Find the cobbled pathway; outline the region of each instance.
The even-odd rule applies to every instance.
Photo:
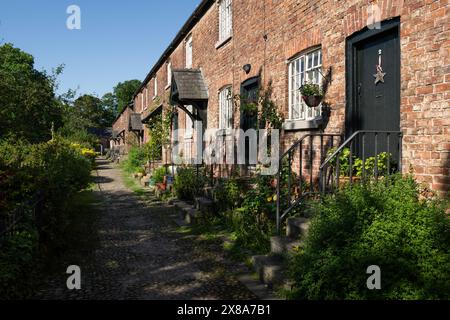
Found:
[[[254,299],[258,298],[236,279],[235,274],[248,271],[245,267],[225,258],[219,245],[199,241],[195,235],[183,234],[170,216],[172,209],[149,195],[141,198],[136,195],[123,184],[121,170],[107,161],[98,160],[97,177],[99,200],[96,227],[98,240],[81,264],[76,261],[66,262],[80,265],[82,275],[81,290],[67,290],[66,282],[65,266],[61,266],[59,274],[50,276],[44,281],[45,285],[37,292],[36,299],[92,299],[96,300],[111,299],[164,300],[195,299]]]

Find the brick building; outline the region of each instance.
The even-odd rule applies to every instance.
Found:
[[[273,87],[272,98],[285,119],[282,132],[281,149],[286,150],[296,141],[307,134],[317,132],[338,133],[348,137],[360,130],[401,131],[403,135],[399,142],[393,138],[386,143],[401,161],[403,172],[413,171],[418,180],[439,191],[448,191],[450,186],[449,168],[450,164],[450,56],[449,5],[447,0],[380,0],[376,1],[348,0],[323,0],[311,1],[289,0],[203,0],[148,74],[134,98],[134,112],[141,114],[142,120],[147,120],[159,112],[165,112],[174,104],[177,110],[174,128],[191,128],[193,119],[201,119],[207,128],[245,128],[251,122],[231,101],[234,95],[251,97],[261,88]],[[302,100],[298,88],[306,81],[318,83],[328,74],[331,80],[325,99],[327,108],[308,108]],[[195,153],[195,134],[190,130],[179,138],[185,154]],[[177,89],[190,86],[193,91],[190,95]],[[143,142],[148,141],[148,130],[144,126]],[[124,125],[116,124],[114,131],[122,130]],[[377,149],[377,140],[367,147]]]

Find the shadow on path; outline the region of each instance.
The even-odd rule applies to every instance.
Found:
[[[37,298],[44,299],[93,299],[97,300],[108,299],[162,299],[166,300],[181,299],[252,299],[257,298],[232,275],[238,272],[247,271],[227,261],[219,250],[215,250],[214,246],[201,244],[192,236],[182,234],[169,216],[173,213],[170,207],[162,205],[151,195],[146,196],[144,201],[124,186],[120,170],[115,165],[103,160],[98,160],[97,175],[96,181],[100,189],[94,193],[100,202],[96,206],[98,213],[95,229],[97,240],[87,261],[72,261],[71,264],[78,264],[82,271],[82,289],[78,291],[69,291],[66,287],[66,265],[59,266],[60,274],[49,280],[46,287],[39,292]]]

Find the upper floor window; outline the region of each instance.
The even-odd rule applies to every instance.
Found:
[[[189,36],[186,41],[186,68],[190,69],[191,67],[192,69],[192,63],[193,57],[192,59],[193,45],[192,36]]]
[[[220,0],[219,5],[219,42],[224,41],[232,35],[232,0]]]
[[[154,82],[154,96],[155,98],[158,94],[158,80],[156,76],[155,75]]]
[[[144,102],[144,109],[145,111],[148,107],[148,86],[145,87]]]
[[[233,126],[232,121],[233,111],[232,92],[232,88],[230,87],[226,87],[219,92],[219,129],[231,129]]]
[[[172,79],[172,66],[171,62],[168,62],[167,65],[167,85],[171,85]]]
[[[303,100],[299,89],[303,84],[308,83],[321,84],[322,80],[321,68],[322,66],[322,56],[321,49],[317,49],[299,56],[289,62],[289,120],[310,120],[320,115],[320,107],[312,108],[307,107]]]
[[[144,91],[142,91],[140,95],[141,105],[141,111],[144,110]]]

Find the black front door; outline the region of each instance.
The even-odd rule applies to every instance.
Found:
[[[347,136],[359,130],[390,131],[400,131],[400,49],[398,20],[392,20],[382,24],[380,29],[366,30],[349,39],[347,48],[348,96],[346,123]],[[375,142],[377,146],[377,153],[387,151],[388,147],[387,143],[388,139],[386,134],[380,134],[376,139],[374,134],[369,134],[365,136],[364,156],[369,157],[375,155]],[[394,157],[398,157],[399,138],[392,134],[389,138],[389,151]],[[356,152],[362,157],[362,141],[358,140],[356,146]]]
[[[258,104],[259,86],[259,77],[255,77],[248,80],[241,84],[241,104],[247,104],[251,103]],[[240,120],[240,128],[245,132],[250,129],[258,129],[258,117],[257,113],[252,114],[246,113],[241,111]],[[246,166],[250,165],[249,160],[249,146],[250,146],[248,138],[246,138],[245,145],[245,152]]]

